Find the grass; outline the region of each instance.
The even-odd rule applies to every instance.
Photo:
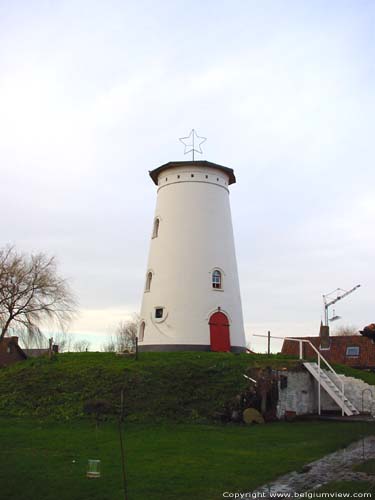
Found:
[[[276,423],[259,426],[251,426],[187,424],[151,424],[125,423],[125,440],[127,461],[129,500],[220,500],[224,491],[251,491],[256,487],[266,483],[287,472],[300,469],[305,464],[350,443],[365,434],[372,434],[375,430],[374,424],[316,422]],[[0,481],[2,498],[53,500],[57,497],[61,500],[119,500],[123,498],[122,490],[120,453],[117,428],[114,422],[108,422],[100,426],[96,439],[93,423],[84,420],[65,423],[41,421],[34,419],[12,419],[0,418]],[[87,462],[89,458],[102,460],[102,479],[86,479],[85,474]]]
[[[357,465],[352,469],[357,472],[362,472],[366,473],[370,475],[375,475],[375,459],[371,459]]]
[[[338,373],[341,373],[347,376],[352,377],[358,378],[362,380],[370,385],[375,385],[375,373],[373,372],[356,369],[345,365],[334,365],[334,367]]]
[[[156,420],[209,421],[213,419],[216,412],[222,410],[224,405],[246,387],[247,383],[242,374],[256,368],[270,366],[274,368],[295,367],[299,364],[298,360],[282,356],[249,355],[245,354],[183,352],[185,353],[142,353],[138,362],[131,358],[119,357],[111,353],[75,353],[61,354],[52,360],[45,358],[33,359],[18,363],[6,369],[0,370],[0,416],[32,416],[65,420],[81,417],[84,402],[93,399],[106,399],[113,405],[118,405],[121,388],[125,391],[127,405],[126,412],[133,421]]]
[[[33,417],[69,420],[83,416],[83,406],[88,400],[105,399],[114,407],[119,405],[120,391],[124,388],[126,399],[126,411],[128,418],[134,421],[156,421],[212,422],[228,403],[234,400],[248,385],[243,373],[251,374],[256,368],[289,369],[299,369],[300,361],[295,358],[279,355],[258,355],[200,352],[182,352],[178,353],[141,353],[139,361],[129,358],[119,357],[112,353],[73,353],[61,354],[50,360],[46,358],[31,359],[0,370],[0,416]],[[363,379],[369,383],[375,384],[375,374],[338,366],[341,372]]]

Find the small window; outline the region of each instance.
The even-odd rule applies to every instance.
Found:
[[[220,271],[218,270],[214,270],[212,274],[212,287],[215,289],[221,289],[222,287],[222,275]]]
[[[208,175],[206,175],[205,178],[208,179]]]
[[[8,345],[7,349],[7,353],[11,353],[12,351],[12,349],[10,345]]]
[[[163,318],[163,314],[164,308],[156,308],[155,311],[155,317],[156,319],[160,319]]]
[[[140,342],[143,342],[144,338],[145,328],[145,323],[143,320],[140,325],[138,338]]]
[[[191,174],[192,179],[194,176],[194,174]]]
[[[150,291],[152,280],[152,272],[150,272],[152,271],[148,272],[146,282],[145,291]]]
[[[160,219],[158,218],[157,217],[154,221],[153,231],[152,236],[152,238],[156,238],[158,235],[159,227],[160,223]]]
[[[351,357],[357,357],[359,356],[360,348],[357,346],[350,346],[352,347],[347,347],[346,352],[346,356]]]
[[[180,179],[180,175],[177,175],[177,178]]]

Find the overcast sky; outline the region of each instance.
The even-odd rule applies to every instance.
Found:
[[[168,161],[187,159],[177,137],[186,136],[193,127],[207,139],[202,158],[234,168],[238,182],[231,187],[231,202],[247,338],[255,349],[265,350],[264,340],[250,338],[270,329],[275,336],[317,334],[322,312],[322,295],[339,287],[347,289],[359,283],[363,286],[336,307],[336,313],[344,317],[334,325],[352,324],[361,327],[375,320],[374,296],[375,274],[374,122],[375,110],[375,2],[362,0],[252,1],[151,1],[64,1],[0,0],[0,245],[12,243],[25,252],[43,251],[58,257],[60,273],[69,278],[80,303],[80,316],[71,329],[76,338],[88,338],[96,348],[103,343],[119,321],[140,309],[156,195],[148,171]]]

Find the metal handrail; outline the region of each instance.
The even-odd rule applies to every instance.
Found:
[[[345,391],[344,382],[339,376],[328,362],[320,352],[309,340],[301,338],[285,337],[258,335],[260,334],[252,334],[257,337],[262,337],[273,338],[283,340],[289,340],[299,342],[299,359],[303,360],[302,342],[308,343],[317,354],[318,356],[318,371],[319,377],[318,382],[319,386],[318,397],[318,408],[319,416],[321,413],[321,366],[320,360],[322,359],[325,363],[329,369],[337,378],[341,384],[342,410],[342,415],[344,415],[345,395]]]
[[[318,408],[319,416],[321,413],[321,362],[321,358],[329,369],[336,377],[341,384],[341,394],[343,406],[342,407],[342,415],[344,415],[344,409],[343,407],[345,403],[344,400],[345,399],[344,382],[335,371],[329,363],[315,346],[309,340],[305,339],[295,338],[289,337],[285,337],[285,340],[289,340],[296,341],[300,343],[300,352],[299,359],[303,359],[302,346],[302,342],[309,344],[316,353],[318,357],[319,390],[318,395]]]

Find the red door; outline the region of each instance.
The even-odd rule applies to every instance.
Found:
[[[210,341],[211,351],[222,352],[226,352],[230,351],[230,345],[229,322],[227,316],[221,312],[216,312],[211,316],[209,321],[210,329]]]

